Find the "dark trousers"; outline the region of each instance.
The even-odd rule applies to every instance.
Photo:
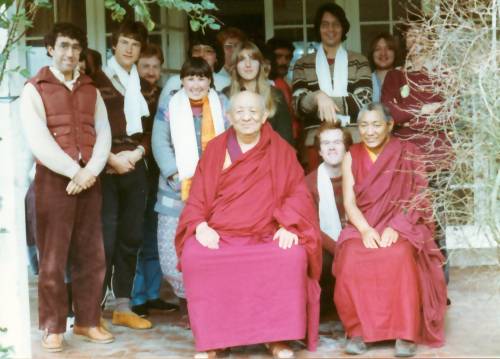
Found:
[[[68,299],[66,285],[64,280],[68,258],[71,257],[71,274],[73,282],[72,291],[76,326],[98,326],[101,314],[100,293],[105,271],[105,261],[100,218],[102,199],[99,179],[95,185],[77,195],[68,195],[65,190],[69,182],[68,178],[57,174],[38,164],[35,178],[36,226],[36,240],[39,252],[39,327],[43,330],[47,329],[49,333],[65,333],[68,310]]]
[[[132,293],[132,305],[139,305],[143,304],[147,301],[156,299],[160,297],[160,290],[162,279],[162,273],[159,261],[158,244],[157,238],[158,216],[154,209],[157,197],[158,185],[159,171],[155,165],[150,163],[148,170],[148,196],[144,219],[143,233],[144,235],[143,244],[139,252],[135,276]]]
[[[133,171],[122,175],[106,174],[101,174],[103,201],[102,217],[104,246],[106,257],[106,272],[103,295],[111,284],[116,298],[130,298],[136,269],[137,256],[143,240],[143,232],[142,232],[147,195],[147,182],[146,169],[143,161],[139,161]]]
[[[323,249],[322,273],[320,279],[321,294],[320,301],[320,313],[322,319],[326,317],[335,312],[335,305],[333,300],[334,294],[334,289],[335,279],[332,272],[333,259],[334,259],[331,253]]]

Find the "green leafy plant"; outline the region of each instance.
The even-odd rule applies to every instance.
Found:
[[[155,4],[161,7],[183,11],[188,15],[190,27],[194,31],[200,31],[204,32],[206,27],[215,30],[220,29],[219,21],[212,15],[207,13],[207,11],[214,11],[218,9],[213,2],[209,0],[204,0],[195,3],[190,1],[182,0],[127,0],[128,3],[134,11],[144,22],[149,30],[154,30],[155,24],[151,17],[150,9],[150,5]],[[104,0],[105,7],[112,11],[112,18],[120,22],[126,14],[124,7],[116,0]]]

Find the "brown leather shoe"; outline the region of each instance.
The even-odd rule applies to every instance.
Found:
[[[99,326],[109,332],[110,328],[109,327],[108,321],[101,316],[100,319],[100,321]]]
[[[124,326],[128,327],[132,329],[148,329],[152,328],[152,323],[148,320],[140,317],[132,312],[120,312],[114,311],[113,313],[112,324],[119,326]]]
[[[60,352],[63,350],[63,346],[64,338],[62,333],[56,334],[58,333],[49,333],[46,331],[43,335],[42,337],[41,344],[44,350],[48,352],[54,353],[55,352]]]
[[[113,335],[105,330],[97,326],[93,327],[81,327],[74,324],[73,330],[73,334],[77,337],[90,342],[100,344],[105,344],[113,342],[115,339]]]

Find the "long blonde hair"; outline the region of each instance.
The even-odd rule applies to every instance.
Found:
[[[239,46],[233,54],[232,59],[231,79],[230,92],[230,97],[242,91],[243,81],[237,70],[237,65],[243,58],[242,53],[244,50],[248,50],[252,59],[259,61],[259,70],[256,79],[256,92],[264,98],[266,107],[270,117],[274,116],[276,109],[276,104],[271,92],[271,86],[268,80],[266,71],[265,70],[265,63],[263,55],[257,46],[252,42],[246,41]]]

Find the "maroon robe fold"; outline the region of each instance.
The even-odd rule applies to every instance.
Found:
[[[400,338],[434,346],[443,345],[447,291],[442,268],[443,258],[433,239],[434,231],[430,203],[424,193],[427,183],[421,174],[425,169],[414,159],[418,157],[418,149],[411,143],[392,137],[373,164],[363,144],[351,145],[352,169],[355,183],[354,188],[357,205],[370,225],[380,233],[389,226],[399,233],[399,241],[387,248],[369,249],[364,247],[359,231],[350,223],[343,229],[338,240],[333,270],[336,277],[335,302],[349,337],[362,336],[366,342],[370,342]]]
[[[315,350],[318,339],[319,311],[319,279],[321,272],[321,250],[320,233],[316,211],[305,183],[303,171],[296,159],[294,149],[277,134],[266,124],[262,127],[260,140],[254,148],[242,154],[227,168],[223,169],[231,129],[210,141],[198,165],[193,181],[189,197],[180,219],[176,235],[176,246],[180,267],[183,271],[191,323],[198,350],[218,349],[222,346],[235,346],[282,340],[303,339],[307,328],[308,350]],[[220,249],[212,250],[201,246],[194,237],[196,226],[205,220],[220,236]],[[299,236],[299,245],[283,251],[272,238],[280,225]],[[299,319],[290,325],[288,315]],[[221,293],[213,288],[221,288]],[[246,308],[244,313],[240,308]]]

